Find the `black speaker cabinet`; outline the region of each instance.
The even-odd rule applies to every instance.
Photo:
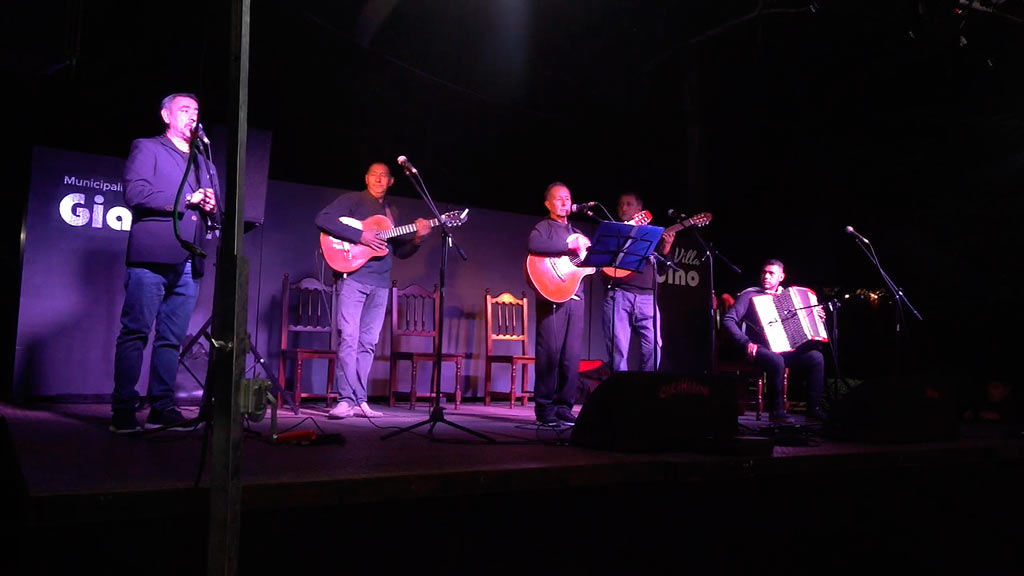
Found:
[[[651,452],[702,449],[735,438],[737,425],[737,387],[735,382],[724,377],[698,376],[645,372],[619,372],[600,383],[582,406],[571,434],[570,443],[577,446],[621,452]]]

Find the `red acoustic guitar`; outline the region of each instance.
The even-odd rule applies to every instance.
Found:
[[[700,227],[705,225],[711,221],[712,217],[711,213],[704,212],[681,221],[666,228],[664,233],[673,233],[686,228],[693,227]],[[616,278],[621,278],[636,273],[632,271],[610,267],[603,267],[602,272],[611,277]],[[643,211],[624,223],[636,225],[646,225],[651,219],[651,215],[649,211]]]
[[[377,250],[361,244],[344,241],[322,232],[320,236],[320,244],[325,259],[330,267],[338,272],[347,273],[355,271],[367,262],[371,258],[387,254],[387,249]],[[375,215],[361,221],[348,217],[339,218],[340,222],[361,230],[372,230],[377,238],[384,240],[416,232],[415,223],[393,228],[391,221],[384,215]],[[432,228],[442,222],[449,227],[459,226],[467,220],[469,209],[461,211],[453,211],[441,215],[441,221],[435,219],[429,220]]]
[[[564,302],[570,299],[576,292],[583,278],[597,271],[595,267],[579,267],[579,263],[586,257],[585,251],[582,255],[572,257],[568,256],[550,257],[531,254],[527,257],[526,268],[529,279],[534,288],[545,298],[552,302]]]

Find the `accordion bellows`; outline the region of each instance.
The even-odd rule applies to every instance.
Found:
[[[791,351],[810,341],[828,342],[826,326],[817,313],[818,303],[815,291],[802,287],[788,287],[776,295],[766,294],[755,296],[751,300],[759,317],[764,334],[767,338],[769,347],[773,352],[780,353]]]

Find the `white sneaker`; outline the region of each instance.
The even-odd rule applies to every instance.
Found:
[[[371,408],[365,401],[359,405],[358,410],[359,411],[353,410],[356,416],[362,416],[368,418],[372,418],[383,417],[384,415],[382,412],[376,411]]]
[[[353,411],[353,407],[343,400],[333,409],[329,412],[328,417],[330,419],[340,419],[352,416]]]

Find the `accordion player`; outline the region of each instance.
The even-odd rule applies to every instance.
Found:
[[[751,303],[755,308],[770,349],[776,353],[781,353],[791,351],[810,341],[828,342],[827,330],[823,321],[818,314],[817,309],[820,305],[814,291],[807,288],[794,286],[781,290],[776,294],[762,294],[751,298]]]

